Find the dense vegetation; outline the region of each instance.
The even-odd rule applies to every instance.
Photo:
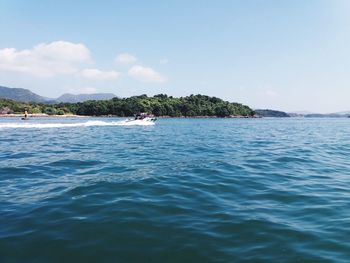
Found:
[[[119,116],[131,116],[140,112],[145,112],[160,116],[180,117],[205,116],[216,116],[220,117],[237,116],[254,116],[254,111],[247,106],[237,103],[231,103],[218,98],[201,95],[194,95],[177,98],[161,94],[151,97],[144,95],[125,98],[115,98],[108,100],[95,101],[95,100],[78,103],[66,103],[52,104],[16,102],[11,100],[0,99],[0,110],[6,107],[15,113],[22,113],[26,110],[30,113],[45,113],[51,115],[75,114],[79,115],[92,116],[112,115]]]
[[[261,117],[290,117],[290,115],[286,113],[281,111],[271,110],[266,109],[266,110],[257,109],[256,111],[255,109],[256,114]]]
[[[42,113],[50,115],[57,115],[72,114],[68,108],[61,107],[57,105],[52,105],[40,103],[36,103],[20,102],[12,100],[6,99],[0,99],[0,114],[14,113],[18,113],[23,114],[25,110],[26,111],[31,114],[40,114]]]

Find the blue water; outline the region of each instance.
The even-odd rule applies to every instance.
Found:
[[[350,262],[350,119],[162,119],[154,126],[119,126],[117,119],[36,119],[24,124],[32,127],[15,127],[20,121],[2,118],[0,125],[0,262],[202,262]]]

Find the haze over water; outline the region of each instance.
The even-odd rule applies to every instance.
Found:
[[[348,262],[350,258],[350,164],[350,128],[349,119],[161,119],[154,126],[131,126],[115,125],[120,119],[37,119],[29,121],[32,128],[22,128],[18,120],[0,119],[0,262],[202,262]]]

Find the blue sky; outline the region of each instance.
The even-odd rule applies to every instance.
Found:
[[[43,96],[56,97],[63,93],[110,92],[120,96],[166,93],[170,95],[181,96],[200,93],[219,97],[230,101],[241,102],[255,108],[269,108],[290,111],[337,112],[350,109],[350,2],[345,0],[314,0],[278,1],[266,0],[170,1],[32,1],[0,0],[0,85],[27,88]]]

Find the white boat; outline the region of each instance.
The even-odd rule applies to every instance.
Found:
[[[158,119],[152,115],[149,115],[145,113],[139,113],[141,114],[137,114],[136,113],[135,118],[131,119],[127,119],[126,122],[131,123],[131,122],[136,123],[153,123]]]

